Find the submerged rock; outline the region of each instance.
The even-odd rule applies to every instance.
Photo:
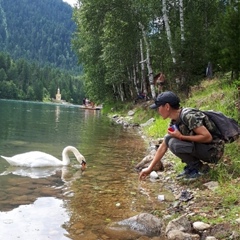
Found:
[[[163,225],[162,220],[151,214],[147,213],[141,213],[141,214],[134,216],[116,223],[111,223],[106,229],[106,231],[112,235],[121,232],[122,235],[126,235],[127,233],[135,236],[135,238],[138,234],[140,236],[142,235],[154,237],[152,236],[160,236],[162,232],[162,227]]]

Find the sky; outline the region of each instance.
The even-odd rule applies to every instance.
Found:
[[[76,0],[64,0],[62,1],[66,2],[72,6],[74,6],[74,4],[78,1]]]

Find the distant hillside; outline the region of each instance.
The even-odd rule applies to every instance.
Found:
[[[36,61],[43,65],[48,65],[59,68],[69,70],[75,72],[79,72],[80,68],[77,64],[77,58],[71,48],[71,36],[75,29],[75,24],[72,18],[72,10],[71,6],[61,0],[0,0],[0,50],[8,53],[15,59],[24,58],[31,61]]]

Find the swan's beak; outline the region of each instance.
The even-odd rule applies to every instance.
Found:
[[[84,160],[82,160],[81,166],[81,170],[84,171],[86,167],[86,161]]]

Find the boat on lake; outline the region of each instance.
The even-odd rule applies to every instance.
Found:
[[[82,109],[93,110],[101,110],[102,108],[102,106],[98,106],[84,105],[82,105],[78,106]]]

